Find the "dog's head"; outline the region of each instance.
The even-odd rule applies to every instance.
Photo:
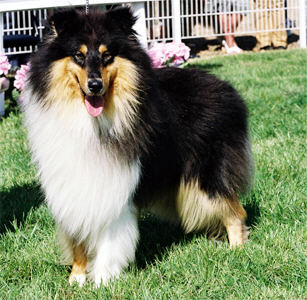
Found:
[[[40,94],[40,99],[45,99],[46,104],[56,101],[74,101],[81,99],[90,116],[96,117],[104,111],[111,116],[115,110],[121,109],[127,112],[128,107],[133,107],[139,87],[140,69],[150,68],[148,58],[137,41],[136,34],[132,28],[136,20],[129,8],[122,7],[104,12],[97,10],[90,11],[89,14],[73,9],[56,12],[49,20],[49,30],[40,49],[32,60],[30,82],[35,91]],[[131,103],[118,103],[124,99]]]

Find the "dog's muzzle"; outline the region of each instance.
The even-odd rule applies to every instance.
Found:
[[[103,85],[102,80],[98,78],[93,78],[95,79],[89,79],[87,84],[88,86],[89,91],[94,94],[102,94],[103,90]]]

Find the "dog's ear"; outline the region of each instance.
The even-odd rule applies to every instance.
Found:
[[[61,35],[64,31],[69,32],[71,28],[72,29],[76,27],[73,25],[77,22],[78,16],[78,12],[74,9],[67,9],[65,10],[61,10],[57,11],[50,17],[49,21],[49,25],[53,31],[56,35]]]
[[[110,10],[106,12],[106,15],[108,22],[114,26],[119,26],[122,30],[128,34],[134,33],[134,32],[132,28],[136,21],[137,21],[137,17],[134,16],[132,10],[128,7],[117,7],[115,8]]]

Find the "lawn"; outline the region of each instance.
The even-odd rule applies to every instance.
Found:
[[[204,69],[233,84],[246,100],[250,113],[250,127],[255,167],[254,183],[249,193],[241,197],[244,206],[248,213],[248,224],[251,228],[250,240],[242,249],[230,250],[227,243],[208,240],[201,234],[183,235],[181,230],[160,222],[149,216],[143,216],[140,221],[141,238],[138,249],[136,262],[127,269],[118,280],[105,287],[97,289],[89,282],[82,289],[68,284],[69,266],[61,266],[59,253],[56,243],[53,219],[45,204],[35,173],[35,167],[31,164],[25,131],[22,125],[22,114],[13,112],[0,121],[0,299],[277,299],[306,299],[307,270],[306,265],[306,171],[305,143],[306,139],[306,86],[307,53],[304,49],[220,57],[194,62],[190,64]]]

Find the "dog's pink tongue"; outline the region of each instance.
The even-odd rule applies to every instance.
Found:
[[[99,116],[102,112],[104,107],[104,100],[103,96],[86,96],[85,101],[86,108],[88,112],[91,116],[95,117]]]

